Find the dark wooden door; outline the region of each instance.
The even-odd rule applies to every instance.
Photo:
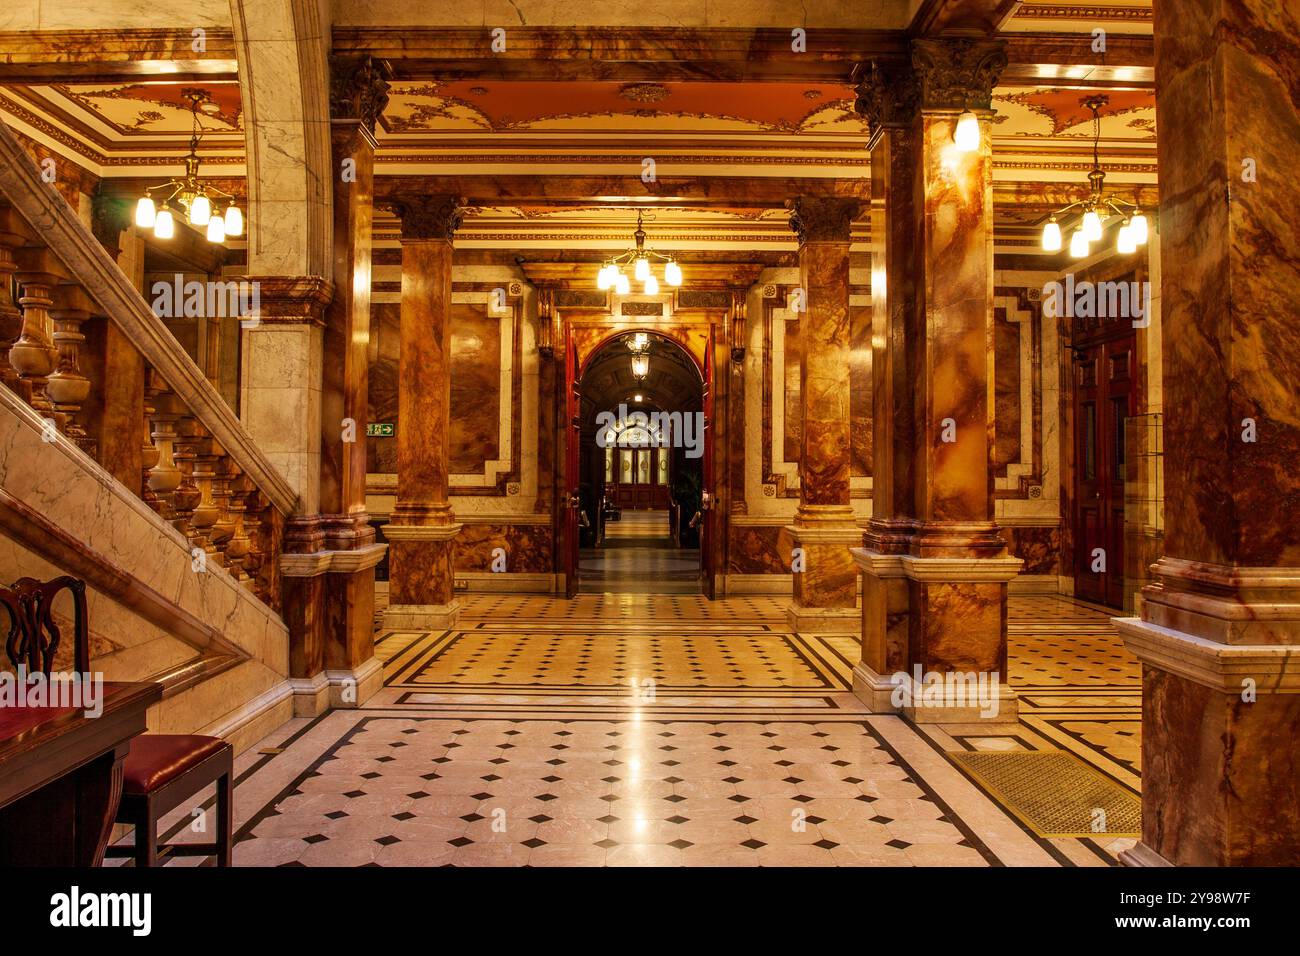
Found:
[[[1124,486],[1126,459],[1125,420],[1136,412],[1136,340],[1131,330],[1123,335],[1084,342],[1075,346],[1074,375],[1075,473],[1074,492],[1075,594],[1081,598],[1116,607],[1123,607],[1124,567]]]
[[[704,595],[710,599],[715,597],[715,578],[714,557],[718,525],[715,502],[713,439],[714,403],[713,387],[714,367],[714,331],[711,324],[705,350],[703,394],[703,413],[704,417],[702,474],[703,502],[703,515],[700,545],[700,560]]]
[[[579,414],[580,397],[579,364],[571,328],[566,325],[565,336],[565,487],[567,494],[564,511],[564,527],[562,557],[562,571],[565,576],[566,597],[572,598],[577,594],[579,562],[580,467],[581,439]]]

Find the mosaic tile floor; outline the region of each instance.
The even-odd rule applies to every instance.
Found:
[[[827,865],[872,866],[1109,865],[1134,840],[1117,836],[1047,837],[1038,835],[947,756],[954,751],[1064,750],[1076,755],[1115,785],[1137,792],[1140,701],[1138,670],[1101,611],[1067,598],[1012,598],[1011,681],[1021,696],[1021,721],[1014,725],[912,725],[897,716],[867,714],[848,690],[856,649],[853,639],[786,632],[783,599],[750,596],[715,602],[680,595],[584,595],[572,601],[540,596],[470,595],[459,627],[450,631],[377,635],[387,684],[364,708],[293,721],[237,760],[235,861],[242,865]]]

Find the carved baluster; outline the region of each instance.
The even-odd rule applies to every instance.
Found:
[[[25,401],[30,402],[28,390],[9,360],[9,352],[21,334],[23,322],[23,314],[14,298],[14,276],[17,266],[10,243],[17,244],[22,241],[19,237],[0,232],[0,382],[19,394]]]
[[[141,482],[141,498],[151,508],[161,514],[164,506],[150,486],[150,481],[153,468],[157,466],[160,457],[158,448],[153,444],[151,436],[152,428],[152,417],[155,411],[154,405],[159,389],[160,379],[151,367],[146,366],[145,370],[143,435],[144,439],[141,452],[142,477]]]
[[[63,428],[47,392],[48,377],[55,367],[57,355],[52,343],[52,321],[48,311],[53,303],[51,291],[59,279],[55,274],[33,272],[19,274],[18,278],[21,285],[19,304],[22,309],[23,319],[20,337],[11,347],[9,353],[10,362],[30,391],[29,405],[46,418],[54,419]]]
[[[55,410],[65,418],[65,434],[82,449],[93,454],[94,442],[89,439],[78,416],[90,392],[91,382],[82,372],[80,366],[80,352],[86,337],[81,330],[82,324],[89,319],[93,305],[77,287],[64,286],[55,291],[57,309],[51,311],[54,327],[53,339],[57,352],[57,366],[47,381],[47,392]]]
[[[220,510],[214,500],[213,494],[217,463],[222,451],[215,441],[200,431],[200,436],[194,444],[192,478],[199,492],[199,499],[190,521],[190,540],[193,546],[203,548],[210,557],[217,556],[217,549],[211,536],[213,526],[220,518]]]
[[[266,600],[266,590],[262,575],[262,571],[267,556],[266,543],[267,530],[265,522],[266,517],[265,513],[266,499],[252,481],[245,479],[249,489],[244,495],[244,526],[249,542],[249,550],[244,562],[244,567],[250,577],[252,590],[262,600]]]
[[[249,576],[245,566],[245,561],[250,551],[251,543],[245,529],[246,499],[247,490],[251,483],[242,473],[237,472],[230,482],[231,488],[228,509],[233,521],[234,528],[225,550],[227,561],[227,569],[234,578],[251,589],[253,583]]]
[[[230,510],[231,488],[230,483],[234,475],[233,465],[224,451],[220,451],[217,458],[214,477],[212,481],[212,502],[218,513],[218,517],[211,527],[210,538],[218,556],[218,563],[227,567],[230,560],[226,552],[235,530],[235,521]]]
[[[195,511],[203,496],[193,477],[196,457],[196,445],[203,437],[197,422],[191,414],[184,413],[176,421],[176,436],[173,456],[181,477],[172,497],[173,514],[172,525],[190,540],[193,547],[199,547],[192,523]]]
[[[153,428],[151,436],[158,451],[158,461],[149,472],[148,485],[162,505],[158,512],[169,520],[173,520],[175,514],[174,493],[181,483],[181,473],[174,460],[174,452],[176,437],[175,424],[182,412],[178,398],[155,372],[156,390],[154,402],[155,410],[151,418]]]

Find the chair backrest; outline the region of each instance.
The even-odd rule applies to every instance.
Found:
[[[74,665],[77,673],[89,673],[89,648],[85,588],[85,582],[70,576],[62,576],[44,583],[26,576],[8,587],[0,587],[0,603],[9,613],[10,622],[5,648],[10,661],[16,667],[25,666],[28,673],[42,672],[49,677],[62,634],[52,617],[53,600],[65,587],[72,593],[74,608]]]

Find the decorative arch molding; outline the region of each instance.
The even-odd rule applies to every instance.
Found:
[[[328,49],[329,45],[329,4],[314,0],[230,0],[240,87],[245,116],[249,208],[248,275],[330,276],[331,200]]]

